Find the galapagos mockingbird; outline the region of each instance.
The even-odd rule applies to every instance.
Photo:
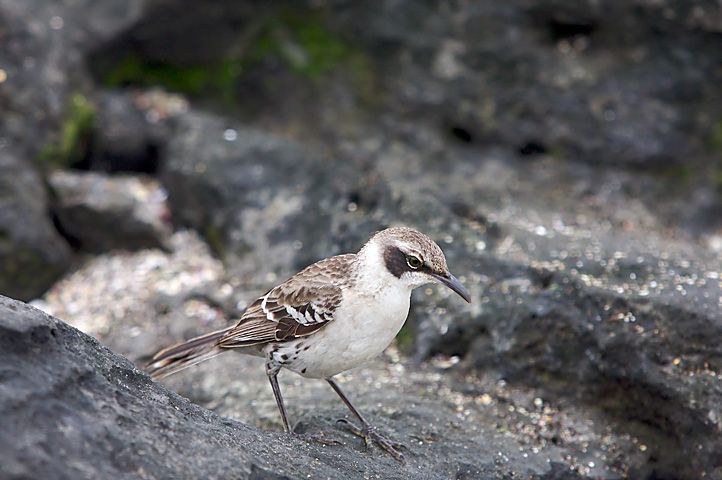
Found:
[[[361,365],[381,353],[392,341],[406,320],[409,310],[411,293],[414,288],[433,282],[444,284],[470,303],[471,297],[460,281],[449,272],[444,254],[439,246],[427,236],[411,228],[395,227],[378,232],[356,253],[334,256],[315,263],[273,288],[249,305],[237,323],[222,330],[211,332],[159,351],[147,366],[153,378],[161,378],[230,350],[265,357],[266,370],[286,432],[292,433],[277,380],[278,373],[283,367],[308,378],[325,379],[361,424],[360,428],[345,422],[353,433],[376,443],[400,461],[403,457],[396,444],[377,432],[352,404],[332,376]]]

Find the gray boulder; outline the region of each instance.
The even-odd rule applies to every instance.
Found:
[[[526,163],[523,170],[512,160],[487,158],[477,171],[459,161],[432,182],[417,181],[412,188],[397,182],[394,188],[408,200],[415,189],[425,188],[425,196],[406,209],[421,213],[418,223],[433,226],[447,253],[451,267],[466,280],[475,296],[471,311],[440,293],[419,296],[422,301],[411,316],[416,320],[416,354],[420,359],[440,354],[460,357],[460,368],[537,390],[540,396],[567,404],[584,405],[589,417],[601,412],[610,427],[638,438],[649,458],[645,465],[628,473],[632,477],[698,478],[703,474],[720,474],[722,421],[719,346],[722,341],[722,257],[683,235],[673,238],[655,216],[639,202],[608,190],[619,178],[597,177],[593,183],[547,163]],[[452,194],[434,185],[456,185]],[[584,196],[569,196],[583,190]]]
[[[342,129],[352,131],[360,123],[377,121],[379,113],[391,112],[398,121],[430,123],[462,143],[498,144],[529,156],[545,152],[586,162],[651,167],[664,171],[670,165],[685,166],[719,150],[721,95],[716,87],[722,80],[717,66],[722,63],[719,8],[710,1],[660,1],[562,2],[557,0],[500,2],[488,1],[455,4],[439,1],[325,2],[321,8],[314,2],[295,2],[287,15],[260,4],[214,0],[208,8],[191,9],[182,3],[153,11],[109,45],[106,57],[113,58],[131,50],[143,61],[182,66],[240,62],[244,74],[227,78],[238,83],[227,89],[239,98],[240,112],[278,127],[279,122],[325,137]],[[313,77],[328,64],[343,72],[316,83],[298,75],[299,70]],[[369,106],[376,114],[367,118]]]
[[[160,119],[152,118],[152,110],[145,110],[139,106],[145,101],[143,93],[139,92],[127,93],[115,91],[103,91],[98,96],[92,144],[90,148],[87,169],[108,172],[140,172],[150,174],[157,172],[159,159],[159,151],[166,141],[167,130],[165,123]]]
[[[416,443],[404,434],[409,443],[408,462],[403,465],[385,455],[363,449],[358,443],[347,446],[323,446],[279,433],[262,431],[214,414],[157,385],[127,361],[65,323],[22,303],[0,296],[0,356],[3,364],[0,386],[0,475],[6,479],[39,478],[47,479],[86,478],[235,478],[243,479],[352,478],[499,478],[533,476],[558,479],[560,453],[553,448],[539,455],[525,453],[507,437],[489,430],[474,428],[472,432],[459,430],[455,414],[433,401],[418,399],[404,404],[406,409],[413,407],[408,416],[385,420],[384,424],[415,432]],[[321,407],[306,423],[305,429],[328,428],[335,413]]]
[[[55,228],[48,214],[49,209],[47,197],[43,183],[38,172],[24,161],[20,153],[8,146],[0,147],[0,293],[27,301],[40,295],[69,267],[71,260],[71,251],[66,241]]]
[[[117,176],[111,177],[96,173],[57,171],[50,174],[48,180],[54,196],[53,210],[65,235],[73,240],[78,248],[93,252],[99,252],[114,249],[164,248],[167,244],[170,233],[170,217],[165,202],[165,192],[156,182],[150,179]]]
[[[214,251],[232,265],[235,273],[264,278],[266,274],[287,275],[339,248],[333,241],[335,233],[341,239],[349,229],[370,232],[374,228],[366,222],[354,222],[348,211],[349,195],[356,180],[349,166],[310,152],[294,142],[269,134],[246,128],[224,118],[208,114],[191,112],[176,119],[176,126],[163,157],[161,179],[168,193],[174,220],[180,225],[195,228],[205,237]],[[355,238],[347,233],[344,238]]]
[[[111,40],[139,18],[153,0],[133,0],[129,2],[102,1],[56,2],[44,0],[5,0],[0,5],[0,29],[3,33],[4,40],[0,46],[0,58],[5,75],[0,100],[3,106],[3,114],[0,120],[0,137],[28,151],[28,159],[33,159],[51,145],[57,145],[65,141],[63,130],[71,120],[66,117],[71,105],[71,97],[77,92],[90,92],[91,84],[85,64],[86,56],[90,51]]]

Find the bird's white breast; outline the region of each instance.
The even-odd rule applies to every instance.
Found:
[[[342,304],[335,313],[334,320],[313,335],[301,340],[308,348],[294,365],[288,365],[289,368],[308,377],[325,378],[359,366],[380,354],[393,340],[405,322],[409,311],[410,293],[407,288],[386,288],[372,296],[361,294],[353,290],[345,291]]]
[[[393,340],[405,322],[409,311],[411,287],[392,275],[380,263],[380,255],[372,250],[363,263],[365,268],[360,273],[354,286],[343,291],[342,301],[334,313],[333,320],[321,329],[309,336],[289,343],[286,347],[292,353],[296,351],[298,342],[302,342],[302,354],[286,367],[305,376],[315,378],[325,378],[362,365],[382,352]]]

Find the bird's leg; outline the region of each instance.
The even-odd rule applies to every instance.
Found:
[[[289,434],[298,436],[310,441],[314,441],[326,445],[338,445],[341,443],[335,440],[324,438],[322,433],[320,434],[306,435],[300,435],[294,432],[289,425],[287,412],[283,400],[277,378],[277,374],[280,369],[269,363],[266,366],[266,370],[279,411],[281,415],[284,428],[284,431]]]
[[[373,441],[399,461],[403,461],[404,457],[400,450],[401,445],[392,441],[379,433],[376,430],[361,414],[353,405],[340,388],[337,382],[332,378],[325,379],[346,405],[353,414],[361,423],[361,428],[356,426],[344,419],[340,419],[339,422],[344,424],[352,433],[363,438],[366,445],[368,448],[369,441]]]
[[[293,433],[289,426],[288,418],[287,414],[277,379],[278,369],[274,369],[268,365],[266,367],[267,373],[278,408],[281,415],[285,433]]]

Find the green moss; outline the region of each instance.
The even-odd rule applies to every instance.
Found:
[[[681,184],[683,183],[687,183],[694,179],[695,175],[695,169],[689,165],[679,164],[672,164],[674,165],[660,166],[655,172],[658,176],[669,179]]]
[[[351,53],[349,58],[346,62],[352,84],[359,98],[369,106],[377,106],[383,103],[383,91],[386,89],[380,88],[379,81],[371,60],[364,52],[356,50]]]
[[[162,86],[172,91],[195,97],[203,96],[220,98],[225,101],[234,101],[235,89],[245,70],[250,66],[270,60],[276,60],[301,77],[316,79],[345,62],[355,77],[363,77],[368,70],[364,57],[325,27],[322,17],[315,13],[292,13],[287,11],[274,15],[265,21],[240,55],[225,58],[204,64],[182,65],[146,59],[134,54],[128,54],[105,75],[104,82],[109,87],[120,87],[132,85],[145,87]]]
[[[321,17],[313,13],[301,14],[285,12],[271,18],[262,29],[249,50],[248,61],[253,62],[263,61],[269,58],[277,58],[285,64],[294,72],[301,76],[316,78],[330,71],[346,60],[350,58],[353,50],[337,36],[325,27]]]
[[[108,74],[105,79],[105,85],[112,87],[118,87],[132,85],[147,87],[160,85],[172,91],[192,96],[198,96],[204,94],[215,94],[224,98],[232,97],[233,88],[242,70],[240,63],[229,59],[213,65],[180,65],[164,62],[147,60],[133,54],[129,54],[120,61]]]
[[[216,68],[216,75],[211,83],[216,92],[221,99],[227,102],[234,102],[236,99],[236,93],[237,84],[241,77],[244,70],[244,66],[242,60],[226,59]]]
[[[86,150],[94,126],[95,116],[95,105],[80,93],[76,93],[71,96],[62,125],[58,141],[43,148],[40,154],[40,159],[43,163],[59,167],[68,167],[81,160]]]

